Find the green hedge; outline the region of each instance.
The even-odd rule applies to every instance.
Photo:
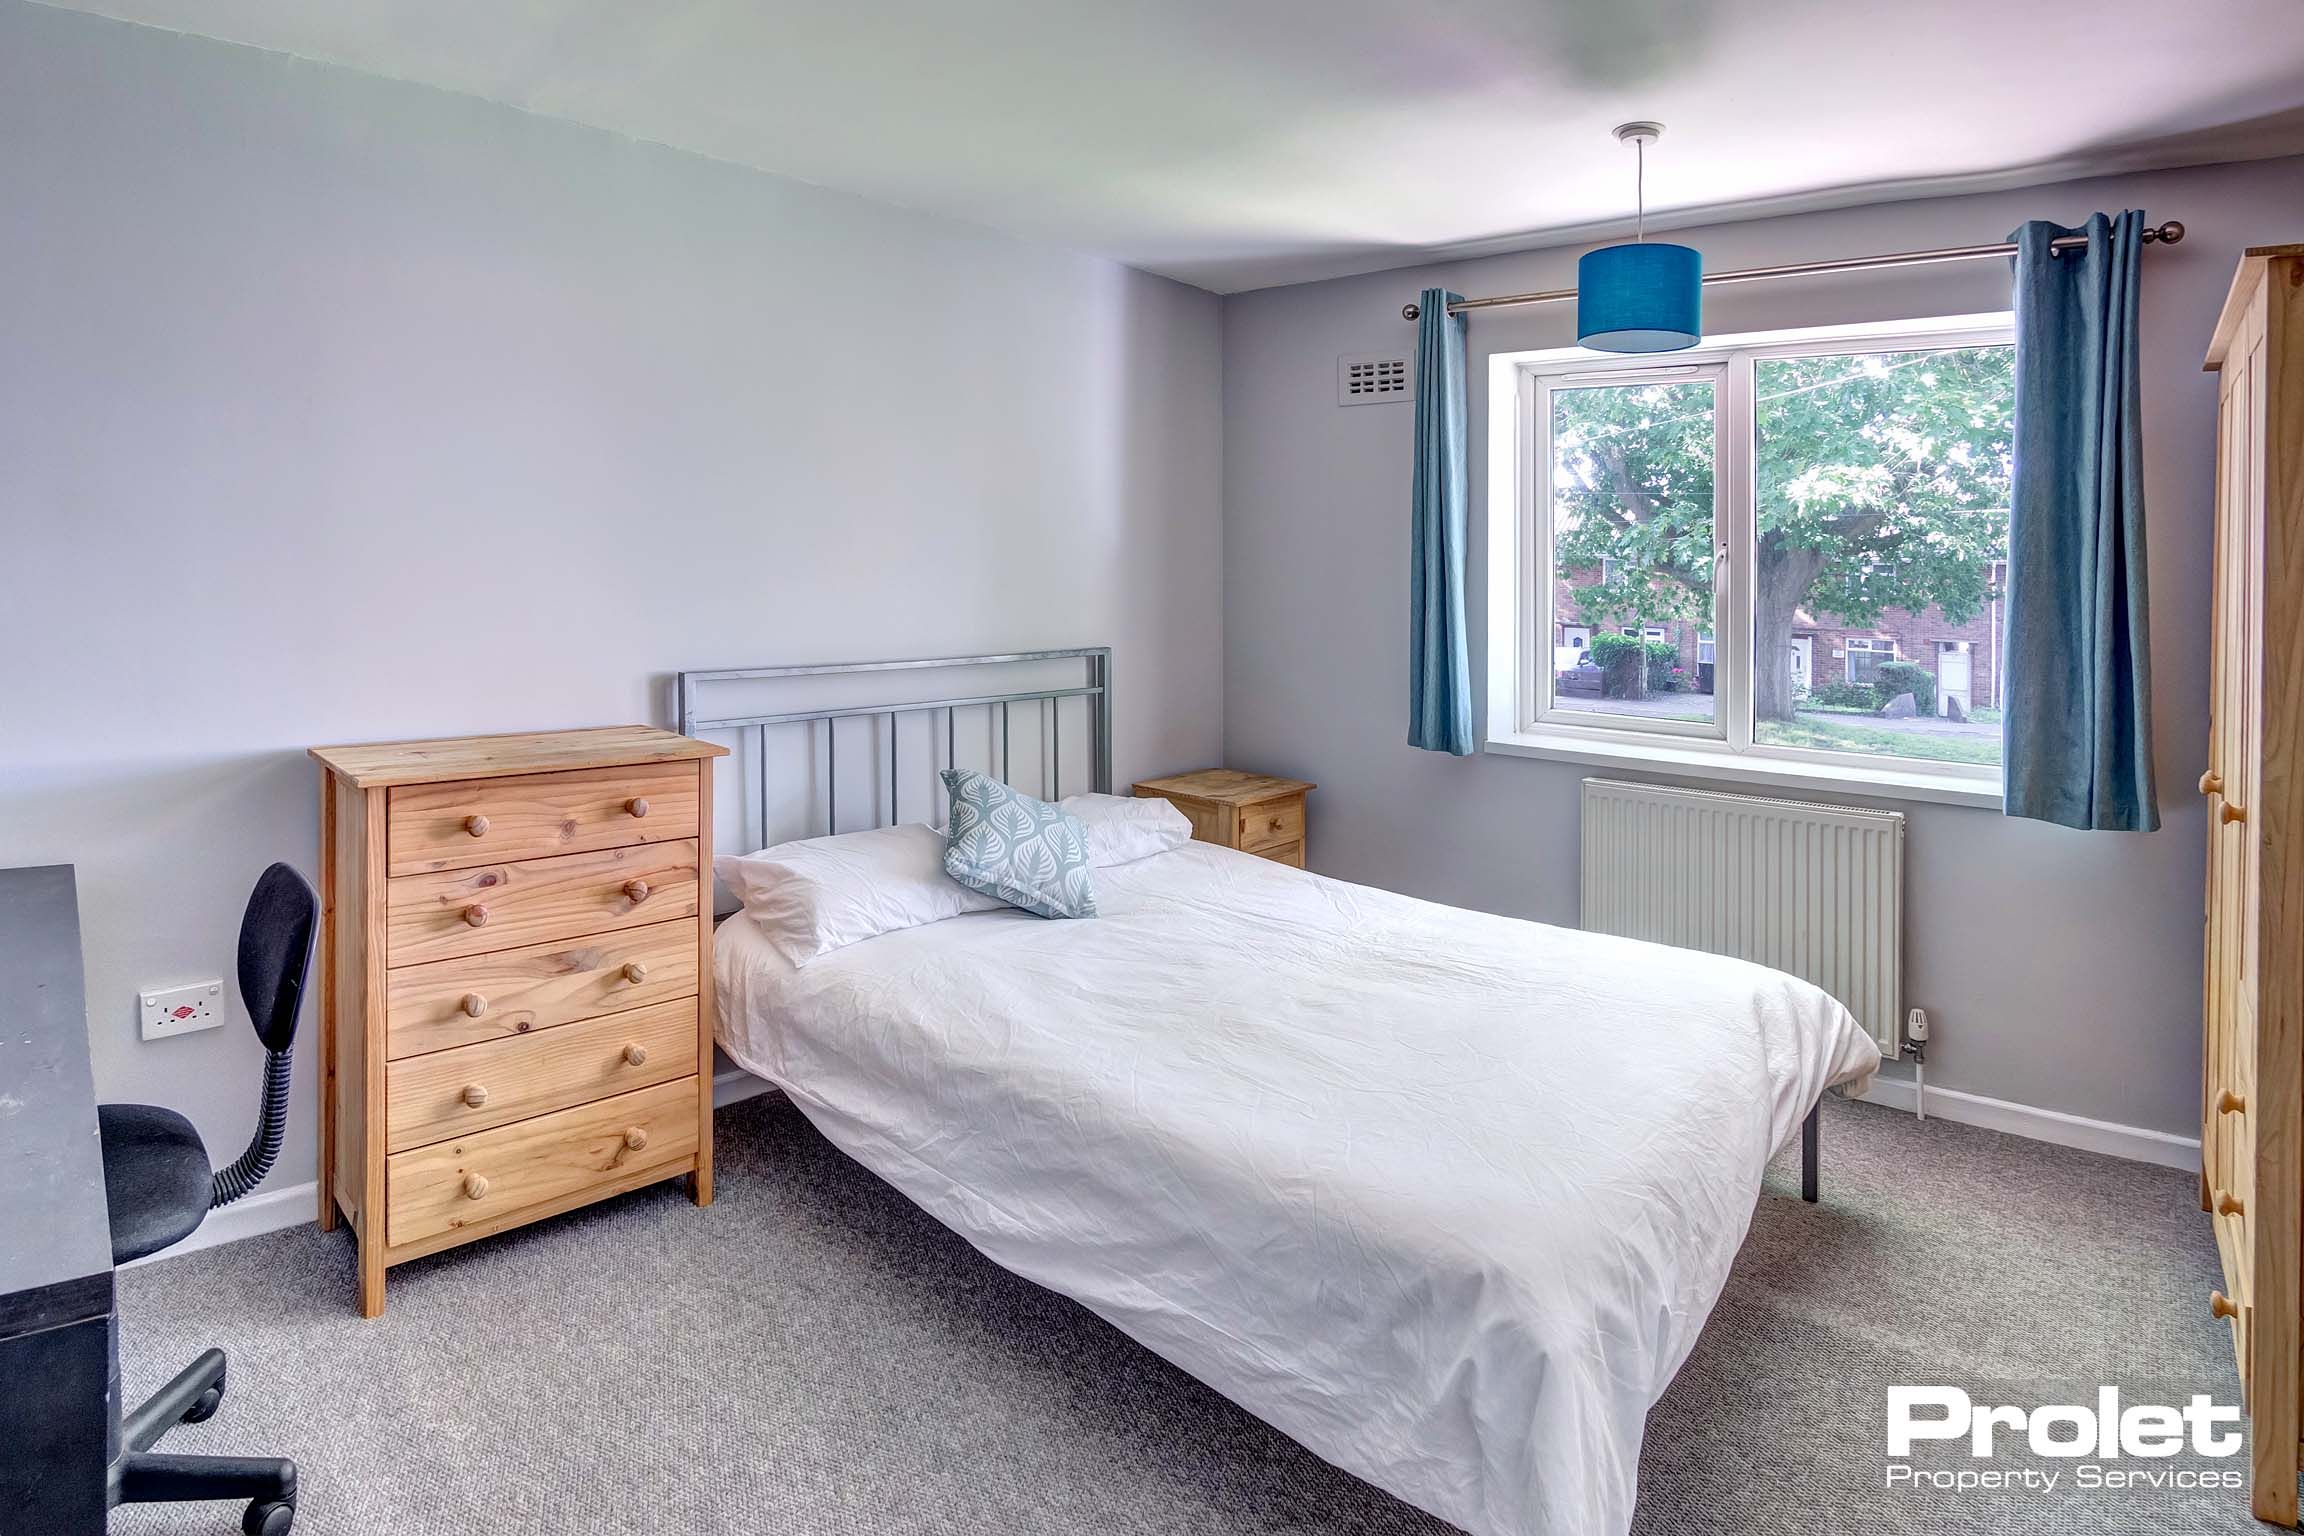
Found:
[[[1677,648],[1667,641],[1603,632],[1592,636],[1589,647],[1593,663],[1603,671],[1603,693],[1611,698],[1631,696],[1629,668],[1645,663],[1647,692],[1653,693],[1676,692],[1683,680],[1673,674],[1679,658]]]
[[[1882,707],[1899,695],[1909,693],[1913,695],[1916,713],[1924,717],[1935,713],[1935,679],[1933,674],[1914,662],[1898,660],[1883,663],[1878,669],[1875,687]]]

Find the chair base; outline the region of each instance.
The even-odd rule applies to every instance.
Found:
[[[297,1468],[286,1458],[176,1455],[151,1452],[150,1447],[176,1425],[210,1418],[220,1404],[226,1381],[226,1358],[221,1350],[210,1349],[121,1421],[118,1450],[111,1464],[108,1491],[110,1504],[249,1498],[241,1525],[246,1536],[286,1536],[292,1527],[297,1493]]]

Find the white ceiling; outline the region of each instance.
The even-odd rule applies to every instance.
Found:
[[[1631,154],[1608,136],[1617,121],[1652,116],[1669,126],[1649,165],[1650,206],[1694,223],[1697,210],[1812,207],[2107,171],[2304,151],[2304,0],[1282,0],[238,0],[63,0],[77,8],[451,89],[910,207],[1086,249],[1221,292],[1612,232],[1631,201]]]

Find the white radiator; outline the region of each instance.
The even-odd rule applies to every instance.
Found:
[[[1581,925],[1588,930],[1649,940],[1752,960],[1807,979],[1840,1000],[1893,1060],[1899,1038],[1904,816],[1898,813],[1594,779],[1582,783]]]

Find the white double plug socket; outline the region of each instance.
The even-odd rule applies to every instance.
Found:
[[[221,980],[209,980],[169,989],[149,989],[139,993],[139,1012],[142,1038],[147,1041],[220,1027],[224,1022],[224,1001]]]

